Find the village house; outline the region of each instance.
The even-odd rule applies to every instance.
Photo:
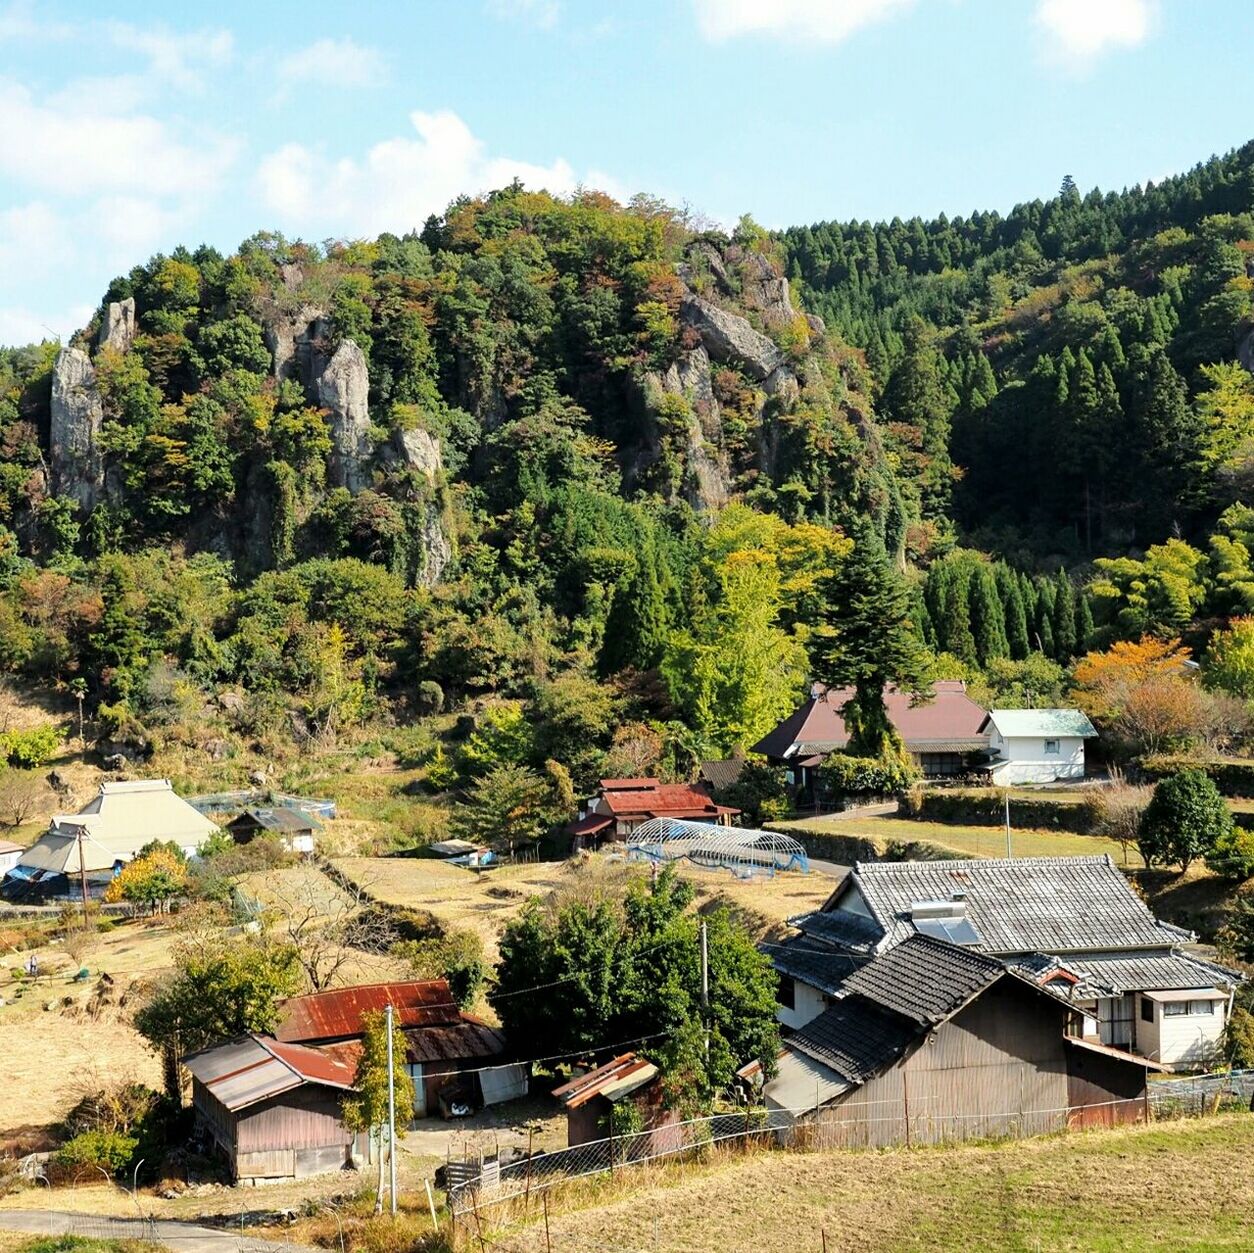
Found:
[[[827,1005],[786,1038],[775,1076],[762,1089],[772,1125],[786,1130],[800,1122],[813,1125],[823,1146],[876,1147],[1006,1135],[1036,1135],[1070,1127],[1134,1122],[1145,1115],[1148,1071],[1160,1065],[1082,1035],[1082,1012],[1023,972],[967,947],[915,932],[885,952],[849,969]],[[761,1069],[754,1064],[740,1072],[748,1078]]]
[[[317,1049],[282,1043],[270,1037],[255,1034],[190,1056],[185,1064],[192,1077],[192,1097],[198,1132],[228,1164],[233,1182],[249,1184],[302,1177],[350,1167],[355,1155],[364,1159],[369,1150],[363,1135],[358,1142],[342,1123],[341,1106],[344,1093],[353,1087],[354,1067]]]
[[[659,1067],[633,1052],[627,1052],[596,1068],[574,1077],[551,1093],[567,1112],[567,1146],[607,1140],[628,1126],[634,1129],[623,1158],[653,1156],[679,1146],[681,1139],[677,1131],[671,1130],[679,1121],[679,1111],[665,1109]],[[632,1106],[631,1116],[621,1114],[625,1106]]]
[[[989,712],[981,726],[981,732],[988,735],[991,757],[988,766],[994,785],[1005,786],[1083,778],[1085,774],[1085,742],[1097,737],[1097,731],[1084,713],[1075,709],[994,709]]]
[[[270,834],[277,836],[283,847],[289,851],[301,854],[312,854],[315,847],[315,838],[322,829],[323,823],[311,814],[295,807],[285,806],[269,808],[249,808],[227,824],[226,829],[238,845],[248,844],[259,835]]]
[[[770,951],[781,978],[779,1019],[787,1028],[803,1029],[846,993],[849,979],[871,958],[880,957],[917,934],[941,940],[993,959],[1042,986],[1064,991],[1071,1005],[1086,1016],[1080,1033],[1112,1048],[1129,1050],[1156,1062],[1183,1067],[1203,1066],[1215,1055],[1240,975],[1186,950],[1196,936],[1154,917],[1109,856],[857,863],[821,910],[789,920],[801,933]]]
[[[0,878],[17,865],[22,855],[26,851],[24,846],[7,840],[0,840]]]
[[[574,849],[595,847],[605,840],[623,841],[641,824],[655,818],[669,818],[731,826],[731,820],[741,812],[737,809],[715,803],[708,786],[700,783],[686,784],[665,784],[655,777],[631,779],[602,779],[597,793],[580,804],[578,818],[566,827]]]
[[[85,879],[89,893],[99,897],[124,864],[152,841],[172,842],[189,858],[220,828],[177,795],[168,779],[102,783],[96,796],[76,814],[53,816],[47,832],[24,852],[4,880],[4,895],[10,899],[32,900],[77,896]]]
[[[526,1095],[530,1069],[523,1063],[500,1063],[506,1042],[497,1030],[457,1007],[445,979],[368,984],[319,992],[286,1000],[274,1036],[278,1041],[313,1046],[355,1068],[360,1049],[363,1014],[392,1006],[396,1023],[407,1041],[407,1053],[403,1065],[415,1084],[414,1118],[449,1112],[453,1103],[469,1109]]]
[[[526,1095],[530,1071],[526,1063],[500,1062],[505,1048],[500,1032],[457,1008],[445,980],[383,983],[338,989],[287,999],[273,1035],[254,1034],[198,1053],[188,1059],[197,1128],[228,1162],[234,1181],[251,1183],[302,1177],[368,1161],[373,1150],[365,1135],[353,1136],[341,1122],[342,1095],[352,1087],[361,1050],[362,1015],[392,1006],[395,1021],[407,1043],[404,1057],[396,1059],[413,1081],[415,1098],[411,1118],[465,1111]]]
[[[909,693],[886,687],[884,697],[888,717],[924,778],[939,779],[960,776],[985,765],[989,736],[981,729],[986,717],[985,710],[968,696],[963,681],[936,681],[932,686],[932,699],[925,703],[914,703]],[[832,689],[815,682],[808,700],[750,749],[786,769],[788,780],[800,796],[814,800],[819,768],[830,753],[845,749],[850,739],[841,711],[854,692],[851,688]]]

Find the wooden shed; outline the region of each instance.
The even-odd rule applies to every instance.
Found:
[[[322,829],[323,823],[305,810],[284,806],[269,808],[249,808],[228,823],[226,829],[237,844],[247,844],[259,835],[269,833],[277,836],[285,848],[297,853],[313,853],[316,836]]]
[[[618,1056],[601,1066],[576,1076],[552,1092],[566,1110],[568,1147],[605,1140],[613,1135],[614,1109],[627,1104],[634,1106],[637,1117],[631,1120],[642,1129],[629,1137],[631,1156],[652,1156],[680,1146],[681,1138],[677,1129],[678,1113],[664,1107],[658,1066],[630,1051]]]
[[[1034,983],[991,958],[931,937],[915,936],[846,976],[839,999],[786,1040],[777,1075],[764,1089],[767,1106],[818,1131],[824,1145],[868,1147],[949,1141],[976,1137],[1032,1135],[1078,1126],[1139,1121],[1146,1111],[1148,1069],[1162,1069],[1148,1060],[1079,1036],[1083,1016],[1058,994]]]
[[[344,1092],[352,1087],[353,1069],[319,1050],[283,1043],[265,1035],[253,1035],[191,1056],[186,1063],[191,1075],[197,1128],[227,1161],[234,1181],[245,1184],[296,1179],[349,1166],[355,1137],[343,1125],[340,1108]]]

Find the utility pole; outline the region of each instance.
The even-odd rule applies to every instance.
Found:
[[[703,919],[700,924],[701,980],[701,998],[704,1033],[705,1054],[708,1062],[709,1048],[709,979],[708,958],[707,923]]]
[[[1006,842],[1006,857],[1010,858],[1012,854],[1011,829],[1010,816],[1010,791],[1007,787],[1004,797],[1005,828]]]
[[[80,865],[79,869],[83,919],[84,927],[88,925],[89,920],[88,899],[88,892],[83,847],[83,829],[81,825],[76,828],[77,834],[77,848]]]
[[[394,1067],[393,1046],[393,1007],[388,1003],[386,1010],[388,1086],[389,1134],[390,1202],[390,1212],[394,1218],[397,1212],[395,1149],[396,1151]]]

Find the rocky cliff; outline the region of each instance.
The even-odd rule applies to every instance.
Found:
[[[358,345],[352,339],[344,339],[318,370],[315,386],[318,405],[328,411],[332,449],[328,467],[329,482],[356,493],[369,483],[367,464],[371,454],[369,405],[369,378],[366,360]]]
[[[99,443],[103,412],[94,369],[86,351],[77,347],[66,347],[57,355],[53,371],[51,397],[49,455],[52,494],[72,498],[85,513],[94,508],[104,487],[104,465]]]

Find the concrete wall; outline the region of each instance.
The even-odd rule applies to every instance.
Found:
[[[1045,754],[1045,737],[1013,737],[1005,740],[990,726],[990,748],[1007,761],[993,770],[994,783],[1004,786],[1021,783],[1048,782],[1060,779],[1083,778],[1085,769],[1084,760],[1085,740],[1081,737],[1057,737],[1059,752],[1055,754]]]

